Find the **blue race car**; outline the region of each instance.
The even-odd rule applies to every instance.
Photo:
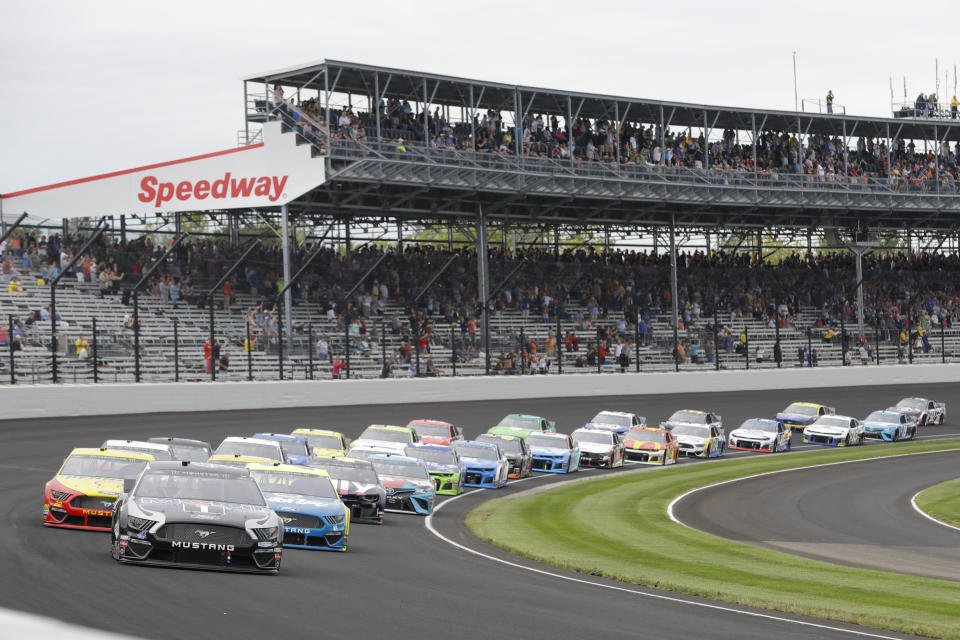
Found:
[[[386,492],[386,511],[428,515],[432,512],[436,499],[436,493],[434,481],[430,476],[422,460],[410,457],[380,454],[369,458]]]
[[[350,524],[349,509],[343,504],[326,471],[299,465],[250,463],[247,467],[251,475],[263,492],[269,507],[275,511],[284,524],[283,546],[296,548],[335,551],[346,551]]]
[[[604,410],[598,413],[588,422],[584,424],[583,428],[592,429],[604,429],[613,431],[620,434],[624,434],[632,428],[637,427],[645,427],[647,423],[646,418],[629,412],[609,411]]]
[[[405,453],[408,457],[422,460],[429,474],[435,482],[437,494],[456,495],[462,493],[465,476],[465,466],[460,460],[455,450],[450,446],[427,444],[416,444],[405,447]]]
[[[865,438],[879,438],[885,441],[892,442],[907,439],[912,440],[916,438],[918,429],[916,419],[905,412],[891,410],[873,411],[863,422]]]
[[[793,430],[802,430],[806,427],[812,424],[819,418],[825,415],[835,415],[835,409],[818,403],[798,402],[794,402],[787,407],[781,412],[776,415],[776,420],[781,422],[789,428]]]
[[[465,467],[464,486],[488,488],[499,488],[506,485],[510,467],[510,463],[496,444],[470,441],[454,441],[452,445]]]
[[[530,449],[533,459],[532,470],[553,473],[571,473],[579,470],[581,453],[579,447],[568,434],[554,433],[533,433],[525,439]]]
[[[257,433],[253,437],[258,439],[279,441],[286,463],[294,465],[306,465],[310,456],[310,452],[306,437],[286,434],[262,433]]]

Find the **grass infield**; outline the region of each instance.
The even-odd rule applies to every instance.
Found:
[[[925,490],[916,497],[917,506],[931,516],[945,523],[960,527],[960,478],[936,485]]]
[[[666,510],[671,500],[692,489],[748,475],[825,463],[930,451],[960,449],[960,439],[773,455],[687,465],[571,483],[525,495],[489,500],[470,512],[466,524],[477,537],[522,556],[591,575],[740,604],[928,636],[960,640],[960,583],[870,570],[843,567],[737,543],[685,527],[670,520]]]

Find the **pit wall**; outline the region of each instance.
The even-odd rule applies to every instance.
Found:
[[[49,385],[21,385],[0,387],[0,419],[15,419],[186,411],[204,411],[383,404],[432,403],[533,398],[604,396],[812,388],[960,382],[960,365],[918,365],[906,365],[803,368],[669,373],[583,374],[443,378],[251,382]]]

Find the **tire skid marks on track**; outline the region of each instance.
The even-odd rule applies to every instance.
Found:
[[[942,521],[934,517],[927,513],[918,506],[916,499],[919,494],[927,489],[923,489],[913,495],[910,499],[911,506],[915,511],[925,518],[932,521],[937,524],[960,532],[960,527],[955,526]]]
[[[433,535],[442,541],[454,547],[484,559],[514,568],[531,572],[546,577],[611,590],[636,596],[666,601],[778,622],[837,632],[862,637],[884,640],[899,640],[898,636],[891,636],[819,623],[741,609],[735,607],[716,604],[625,587],[563,575],[484,553],[446,537],[433,526],[433,517],[446,505],[463,497],[488,490],[479,488],[450,498],[437,505],[424,521],[425,528]],[[547,476],[532,476],[509,483],[513,484]]]

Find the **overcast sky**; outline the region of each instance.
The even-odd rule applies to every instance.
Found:
[[[957,33],[960,11],[956,2],[913,3],[853,0],[822,2],[672,0],[668,2],[593,0],[589,2],[493,0],[467,3],[336,2],[228,1],[101,2],[0,0],[0,193],[236,146],[236,132],[243,127],[242,76],[328,58],[503,82],[638,97],[735,106],[792,109],[794,104],[792,53],[796,49],[800,97],[818,98],[831,88],[850,113],[879,116],[889,115],[891,75],[900,100],[906,75],[909,98],[935,89],[935,59],[940,59],[940,84],[946,71],[953,91],[953,64],[960,61]]]

